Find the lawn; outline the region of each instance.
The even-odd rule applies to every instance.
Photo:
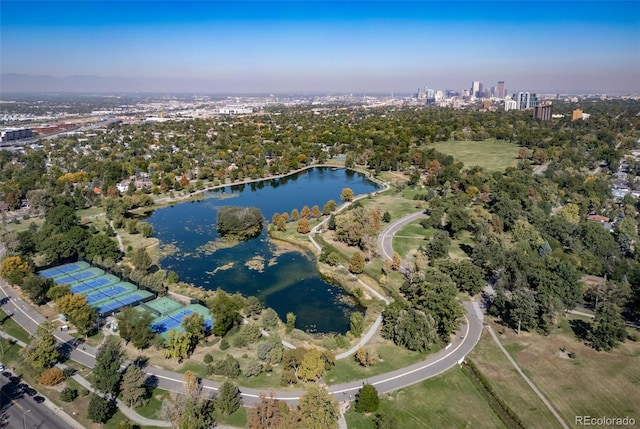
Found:
[[[456,160],[464,163],[466,168],[476,165],[484,168],[490,171],[502,171],[507,167],[512,166],[516,166],[518,162],[517,156],[520,148],[515,144],[503,141],[492,139],[481,141],[450,141],[434,143],[429,146],[440,152],[453,156]]]
[[[612,352],[598,352],[574,337],[573,333],[567,334],[566,322],[562,320],[551,335],[545,336],[534,333],[524,332],[519,336],[511,330],[504,329],[501,341],[536,385],[551,402],[567,423],[572,426],[576,415],[620,417],[629,416],[640,422],[640,410],[638,406],[640,379],[640,368],[637,364],[640,353],[640,344],[628,341]],[[506,403],[532,428],[559,427],[549,413],[527,388],[507,365],[506,358],[499,356],[491,343],[487,344],[488,338],[484,338],[470,356]],[[571,360],[561,352],[563,348],[577,356]]]
[[[476,429],[489,428],[493,429],[505,427],[488,405],[482,392],[476,388],[460,367],[455,367],[441,375],[406,388],[381,396],[380,407],[377,413],[390,416],[394,419],[396,428],[440,428],[447,429],[472,428]],[[348,427],[352,429],[375,429],[374,416],[368,416],[349,410],[345,415]]]
[[[30,343],[30,335],[2,310],[0,310],[0,330],[26,343]]]
[[[323,379],[325,383],[332,385],[366,378],[405,367],[424,360],[430,355],[440,350],[438,346],[434,345],[430,351],[422,353],[414,352],[408,350],[394,345],[388,341],[377,337],[376,341],[365,347],[368,350],[375,349],[378,358],[373,366],[366,368],[357,363],[353,357],[349,357],[336,361],[335,366],[324,375]]]
[[[403,260],[407,260],[411,258],[420,246],[426,246],[427,242],[435,234],[435,229],[430,228],[426,229],[420,225],[420,220],[416,220],[402,227],[393,237],[393,245],[394,251],[398,253]]]

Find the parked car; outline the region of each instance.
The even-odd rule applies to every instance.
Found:
[[[45,398],[41,396],[36,396],[33,398],[36,403],[40,404],[44,402],[45,400]]]

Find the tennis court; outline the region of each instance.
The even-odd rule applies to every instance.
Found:
[[[166,315],[170,313],[183,307],[183,305],[166,297],[162,297],[150,301],[143,304],[144,307],[148,307],[149,311],[158,316]]]
[[[71,273],[56,277],[53,279],[56,284],[72,284],[77,282],[104,275],[105,273],[104,271],[98,268],[89,268],[84,270]]]
[[[133,291],[137,289],[135,286],[129,283],[117,283],[119,284],[112,285],[98,289],[92,291],[86,295],[87,301],[88,304],[92,304],[97,303],[106,299],[115,298],[119,296]]]
[[[43,277],[48,278],[58,277],[62,275],[71,273],[77,271],[84,270],[90,266],[87,262],[81,261],[77,261],[79,262],[65,264],[57,267],[53,267],[42,271],[37,273]]]
[[[151,325],[152,330],[161,334],[163,334],[173,329],[177,329],[182,330],[181,325],[181,321],[176,320],[169,317],[165,317],[158,319]]]
[[[70,289],[71,293],[78,294],[84,294],[88,292],[99,288],[118,283],[121,282],[119,278],[113,275],[107,273],[107,275],[78,282],[72,285]]]
[[[100,302],[94,302],[97,313],[101,316],[114,312],[122,308],[148,299],[154,296],[151,292],[142,290],[137,290],[124,294],[112,299],[104,300]]]

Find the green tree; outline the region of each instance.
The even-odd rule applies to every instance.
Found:
[[[55,330],[55,326],[50,322],[46,322],[39,325],[37,329],[36,335],[26,347],[21,351],[21,355],[29,365],[38,373],[48,368],[52,367],[57,363],[61,356],[57,348],[57,343],[53,334]]]
[[[464,208],[455,206],[449,210],[447,214],[448,228],[454,238],[457,238],[463,230],[467,228],[469,224],[469,216]]]
[[[533,290],[526,288],[520,288],[513,292],[511,302],[510,320],[517,326],[518,336],[520,333],[520,329],[523,328],[528,330],[537,328],[538,306]]]
[[[262,318],[263,326],[270,330],[276,329],[280,321],[278,315],[272,308],[268,308],[263,311]]]
[[[596,350],[610,350],[616,347],[619,343],[624,341],[626,337],[626,331],[623,320],[618,307],[614,304],[609,302],[605,302],[596,309],[595,317],[591,328],[589,337],[592,345]]]
[[[55,302],[61,297],[66,295],[70,295],[70,286],[68,285],[62,284],[64,285],[55,285],[50,288],[47,293],[47,297],[51,300]]]
[[[131,341],[136,348],[141,349],[147,347],[155,337],[155,333],[151,330],[151,325],[155,317],[153,314],[147,311],[138,311],[132,307],[127,307],[120,312],[116,317],[118,321],[118,327],[120,335],[127,343]]]
[[[204,316],[196,312],[184,317],[181,324],[185,331],[191,334],[191,350],[193,351],[198,344],[205,338],[205,321]]]
[[[289,333],[295,328],[296,319],[296,315],[294,313],[290,312],[286,314],[286,332]]]
[[[46,303],[47,299],[47,293],[51,287],[55,284],[52,279],[48,279],[35,275],[30,274],[23,279],[21,288],[34,304],[39,305]]]
[[[224,359],[220,360],[216,362],[211,366],[211,370],[213,374],[219,375],[231,378],[235,378],[239,376],[241,372],[239,362],[231,355],[227,354]]]
[[[115,408],[112,402],[95,394],[92,393],[90,399],[87,410],[87,417],[92,421],[96,423],[104,423],[109,420],[115,411]]]
[[[391,215],[389,211],[385,211],[382,218],[383,222],[388,223],[391,221]]]
[[[424,253],[431,259],[435,259],[448,257],[448,250],[451,243],[451,239],[446,231],[437,231],[434,235],[430,240]]]
[[[362,333],[364,329],[364,319],[362,313],[356,311],[351,314],[350,319],[350,331],[355,337],[359,337]]]
[[[176,329],[171,329],[167,335],[167,339],[165,343],[165,357],[175,359],[180,363],[185,359],[189,357],[192,350],[192,344],[191,333],[184,331],[180,331]]]
[[[262,304],[258,298],[254,296],[251,296],[246,299],[245,307],[245,311],[248,317],[254,318],[261,313],[263,307]]]
[[[401,291],[413,305],[417,309],[421,310],[433,317],[436,322],[438,334],[443,341],[447,341],[451,333],[456,329],[458,320],[463,314],[463,309],[457,297],[458,292],[451,278],[445,274],[435,269],[428,269],[425,273],[423,279],[413,279],[407,282],[401,287]]]
[[[370,384],[364,384],[360,391],[356,395],[356,399],[354,408],[357,412],[364,413],[368,413],[377,411],[379,407],[379,398],[378,393],[376,388]]]
[[[114,398],[117,396],[121,379],[120,367],[123,361],[124,353],[121,342],[119,337],[113,336],[107,336],[101,346],[97,349],[95,365],[93,371],[95,377],[93,384],[94,388]]]
[[[360,274],[364,272],[365,264],[365,260],[363,252],[355,252],[350,259],[349,270],[350,271],[355,274]]]
[[[153,263],[149,255],[144,248],[138,248],[133,251],[129,256],[129,258],[135,269],[145,272],[147,272]]]
[[[482,291],[486,283],[483,270],[474,264],[469,260],[456,260],[442,259],[436,264],[437,268],[449,275],[456,285],[459,290],[469,293],[470,295],[474,295]]]
[[[234,413],[240,408],[242,401],[238,387],[229,381],[224,381],[220,387],[216,401],[216,409],[224,415],[229,415]]]
[[[96,234],[89,237],[85,251],[85,258],[91,261],[93,261],[96,256],[98,256],[104,259],[109,258],[116,260],[120,257],[120,254],[118,244],[112,239],[103,234]]]
[[[122,378],[121,395],[122,400],[131,408],[135,408],[146,403],[146,397],[147,391],[145,384],[146,375],[144,371],[135,364],[130,364],[125,371]]]
[[[69,315],[69,320],[77,327],[78,333],[86,337],[95,327],[97,320],[98,315],[96,309],[86,303],[85,305],[72,311]]]
[[[334,429],[338,428],[339,407],[336,401],[329,393],[325,387],[314,384],[308,387],[304,395],[300,398],[298,408],[301,426],[307,429]]]

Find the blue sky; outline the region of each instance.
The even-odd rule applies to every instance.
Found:
[[[145,89],[215,92],[392,92],[408,92],[420,87],[466,89],[474,79],[489,87],[504,79],[508,90],[640,92],[640,1],[614,2],[501,1],[491,2],[434,1],[388,2],[182,2],[0,1],[0,72],[61,77],[84,75],[125,78],[130,82],[144,83]]]

